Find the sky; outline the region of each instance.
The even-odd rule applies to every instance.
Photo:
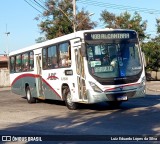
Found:
[[[35,41],[38,37],[43,36],[41,33],[40,29],[38,27],[39,21],[34,20],[40,13],[39,11],[43,11],[41,8],[33,4],[34,0],[1,0],[0,9],[0,54],[4,54],[8,51],[9,52],[23,48],[32,45],[36,43]],[[100,28],[104,28],[104,26],[102,22],[101,23],[99,19],[100,17],[100,13],[104,10],[114,13],[117,15],[126,11],[127,11],[132,14],[136,11],[142,16],[142,20],[146,20],[148,21],[147,25],[147,33],[154,37],[156,33],[156,23],[155,19],[160,17],[160,10],[159,8],[160,4],[160,0],[151,0],[153,1],[147,0],[79,0],[75,3],[79,11],[83,8],[89,12],[89,13],[93,13],[95,14],[91,16],[91,20],[96,21],[98,21],[98,25],[96,29]],[[24,1],[27,1],[33,5],[33,6],[39,10],[38,11],[36,10]],[[36,0],[39,2],[43,2],[46,0]],[[8,31],[10,34],[7,35]]]

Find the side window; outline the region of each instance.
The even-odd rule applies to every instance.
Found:
[[[29,54],[29,68],[30,70],[34,70],[34,54],[32,50]]]
[[[67,42],[65,43],[59,44],[59,66],[62,67],[67,67],[71,66],[71,56],[70,52],[71,52],[69,43]]]
[[[10,73],[16,72],[15,71],[15,57],[13,56],[11,57],[10,58]]]
[[[44,48],[42,51],[42,55],[43,59],[42,57],[43,65],[43,69],[47,69],[48,68],[47,65],[47,48]]]
[[[95,53],[94,51],[95,55],[101,55],[101,46],[97,45],[96,47],[95,45]]]
[[[29,71],[29,57],[28,53],[24,53],[23,55],[22,53],[22,71]]]
[[[16,72],[21,72],[22,71],[21,66],[21,55],[17,55],[16,58]]]
[[[57,68],[58,67],[57,58],[57,51],[56,46],[52,46],[48,48],[48,68],[53,69],[53,68]]]

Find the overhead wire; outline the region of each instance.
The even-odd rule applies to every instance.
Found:
[[[39,5],[32,0],[28,0],[31,1],[29,2],[35,5],[40,8],[41,8]]]
[[[95,6],[108,8],[113,9],[125,10],[129,11],[133,11],[146,13],[153,14],[160,14],[160,10],[152,9],[145,8],[135,7],[128,6],[122,5],[113,4],[104,2],[102,2],[94,0],[87,1],[85,0],[79,0],[76,2],[84,4],[89,5]],[[32,0],[28,0],[30,1],[30,3],[26,0],[24,0],[25,2],[37,11],[41,13],[42,15],[43,13],[41,11],[34,6],[33,5],[33,4],[44,10],[48,11],[43,5],[45,2],[43,0],[39,0],[39,2],[36,0],[34,0],[34,3]]]
[[[30,4],[27,0],[23,0],[28,4],[29,4],[29,5],[40,13],[41,13],[41,17],[44,18],[45,18],[44,15],[44,13],[39,10],[35,7],[32,5],[35,5],[40,8],[44,11],[44,10],[47,11],[48,11],[45,7],[35,0],[33,1],[34,0],[29,0],[30,2]],[[45,4],[45,2],[44,2],[41,0],[40,0],[42,4]],[[51,20],[53,20],[49,17],[46,18]],[[31,5],[31,3],[32,3],[32,4]]]
[[[37,4],[43,9],[47,11],[48,11],[45,7],[35,0],[33,1]]]
[[[160,14],[160,10],[152,9],[144,8],[136,7],[121,5],[114,4],[103,2],[98,1],[94,0],[86,1],[88,0],[78,0],[77,3],[84,4],[88,6],[103,7],[110,9],[123,10],[138,12],[146,13],[151,14]],[[103,24],[99,24],[99,26],[106,26]]]
[[[151,9],[145,8],[136,7],[121,5],[114,4],[103,2],[98,1],[94,0],[87,1],[85,0],[79,0],[76,2],[84,4],[89,5],[95,6],[108,8],[115,9],[123,10],[134,11],[146,13],[153,14],[151,13],[156,14],[160,14],[160,10],[155,9]]]
[[[114,4],[103,2],[98,1],[94,0],[86,1],[88,0],[78,0],[77,3],[79,3],[84,4],[88,6],[89,5],[95,6],[108,8],[113,9],[125,10],[129,11],[133,11],[146,13],[153,14],[159,14],[160,12],[160,10],[152,9],[144,8],[136,7],[121,5]],[[33,4],[44,10],[48,11],[43,5],[46,3],[42,0],[39,0],[39,2],[36,0],[34,0],[34,3],[32,0],[28,0],[33,3],[32,4],[30,3],[26,0],[23,0],[27,3],[33,8],[39,12],[39,13],[43,14],[42,12],[32,5]],[[103,25],[102,23],[101,25]]]
[[[34,9],[40,13],[43,14],[40,10],[39,10],[26,0],[23,0]]]

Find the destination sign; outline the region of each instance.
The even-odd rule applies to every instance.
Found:
[[[107,72],[112,72],[113,71],[113,67],[111,66],[104,66],[102,67],[95,67],[94,70],[96,73]]]
[[[91,38],[94,39],[126,39],[130,38],[130,37],[129,33],[113,33],[109,34],[91,34]]]
[[[107,31],[109,32],[105,31],[107,32],[100,32],[86,33],[84,34],[85,40],[122,40],[127,39],[125,40],[130,39],[137,39],[137,35],[136,32],[132,31]]]

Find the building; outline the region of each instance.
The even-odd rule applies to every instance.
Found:
[[[0,54],[0,89],[2,87],[6,87],[10,86],[9,74],[8,59],[7,55],[3,54]]]
[[[0,54],[0,69],[4,68],[2,69],[8,69],[8,59],[7,55],[2,54],[4,55]]]

